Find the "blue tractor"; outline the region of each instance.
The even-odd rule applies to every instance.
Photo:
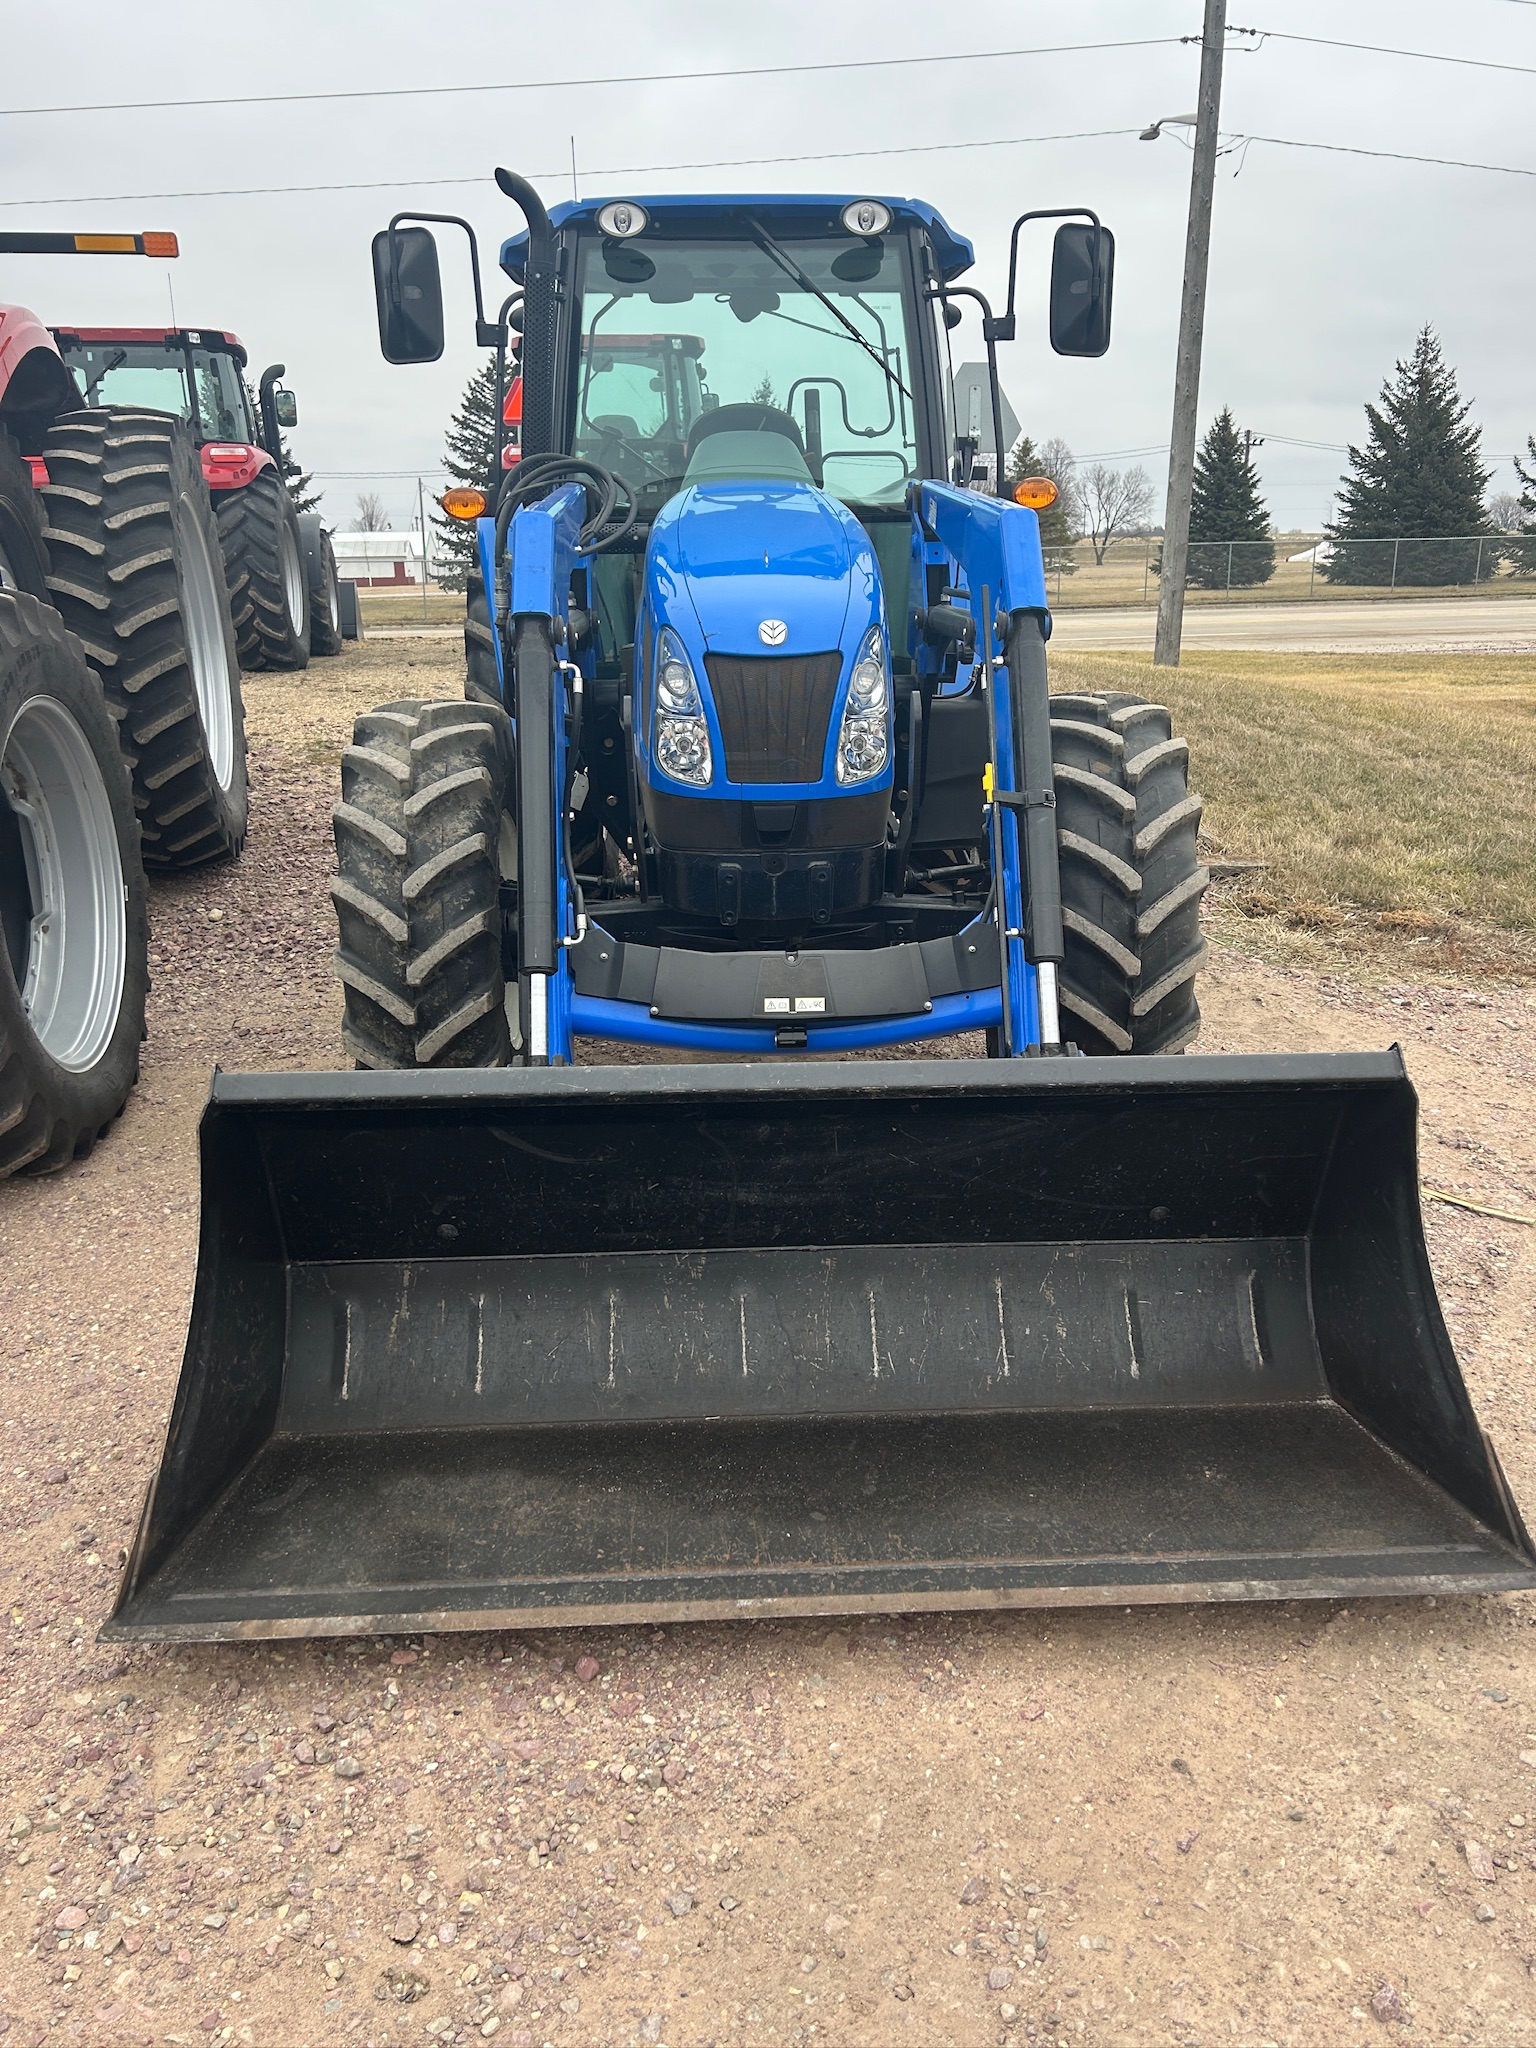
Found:
[[[361,718],[343,760],[335,895],[350,1074],[217,1077],[203,1129],[205,1232],[187,1356],[168,1439],[109,1634],[180,1638],[1025,1604],[1489,1589],[1536,1585],[1536,1556],[1472,1409],[1436,1303],[1417,1205],[1414,1098],[1398,1054],[1177,1058],[1198,1031],[1200,804],[1165,709],[1124,694],[1050,695],[1037,479],[1008,501],[969,487],[976,437],[953,418],[947,340],[966,300],[979,309],[997,420],[996,344],[1014,339],[1019,220],[1002,313],[963,282],[973,250],[926,204],[864,197],[618,198],[546,209],[524,179],[497,172],[526,225],[501,251],[513,294],[476,335],[520,381],[521,443],[456,510],[480,518],[463,698],[395,701]],[[392,362],[435,360],[445,334],[433,216],[399,216],[373,245],[382,346]],[[1113,238],[1080,210],[1056,225],[1049,330],[1059,353],[1097,356],[1109,345]],[[961,1034],[982,1058],[921,1058],[926,1042]]]

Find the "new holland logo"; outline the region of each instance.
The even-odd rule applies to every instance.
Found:
[[[787,638],[788,628],[784,621],[776,619],[764,619],[758,627],[759,639],[768,647],[778,647],[783,645]]]

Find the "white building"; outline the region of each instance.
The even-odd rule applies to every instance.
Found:
[[[387,531],[377,532],[334,532],[332,539],[339,577],[365,587],[419,587],[422,580],[422,540],[419,530]]]

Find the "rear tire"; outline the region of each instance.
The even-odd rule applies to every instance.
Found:
[[[466,588],[466,614],[464,632],[466,671],[465,697],[471,701],[488,703],[501,708],[503,699],[489,606],[482,577],[477,570],[468,576]]]
[[[336,967],[344,992],[343,1041],[359,1065],[376,1069],[499,1067],[509,1064],[510,1044],[501,938],[499,835],[511,764],[511,724],[497,707],[409,700],[360,716],[342,760],[342,801],[333,813],[339,873],[331,888],[341,930]]]
[[[246,670],[300,670],[307,666],[310,654],[311,616],[310,587],[297,513],[275,466],[266,466],[245,487],[216,494],[219,533],[240,666]]]
[[[146,867],[187,869],[238,854],[246,835],[248,798],[243,706],[216,522],[195,444],[185,423],[165,414],[122,408],[102,408],[62,417],[48,434],[44,452],[51,482],[42,487],[51,555],[50,595],[102,681],[133,776]]]
[[[1188,744],[1173,737],[1169,712],[1128,693],[1051,696],[1050,705],[1065,943],[1059,990],[1064,1033],[1089,1054],[1170,1053],[1184,1050],[1200,1030],[1194,978],[1207,950],[1199,929],[1200,902],[1210,879],[1196,852],[1202,800],[1188,791]]]
[[[0,591],[21,591],[45,603],[51,602],[47,587],[50,562],[44,535],[45,521],[41,497],[34,486],[31,469],[12,436],[0,428]]]
[[[0,594],[0,1178],[19,1171],[50,1172],[84,1156],[121,1111],[137,1077],[147,984],[147,893],[129,775],[96,677],[55,611],[24,594]]]
[[[341,594],[333,546],[329,534],[325,532],[318,513],[298,514],[298,526],[304,552],[310,603],[310,656],[329,657],[339,655],[342,649]]]

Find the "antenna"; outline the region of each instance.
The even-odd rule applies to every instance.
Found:
[[[177,323],[174,296],[174,286],[172,274],[167,271],[166,276],[170,307],[171,328],[176,329]]]

